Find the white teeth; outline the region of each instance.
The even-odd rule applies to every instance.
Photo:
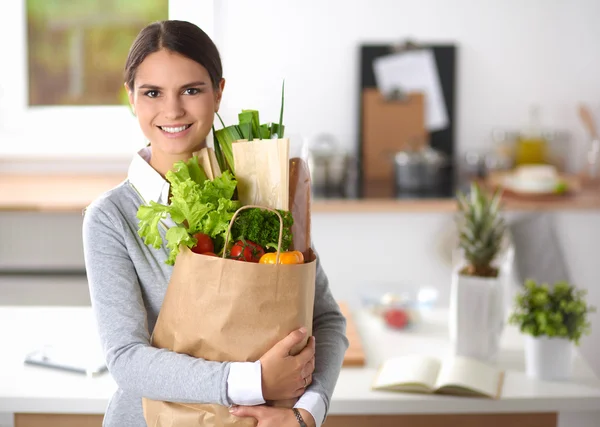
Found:
[[[183,125],[185,126],[175,127],[159,127],[164,131],[165,131],[169,133],[176,133],[181,132],[185,130],[190,126],[188,125]]]

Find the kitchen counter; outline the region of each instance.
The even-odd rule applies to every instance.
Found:
[[[327,427],[372,425],[376,417],[381,426],[401,425],[401,420],[420,420],[422,426],[438,426],[443,417],[443,426],[477,425],[522,427],[527,426],[556,427],[558,413],[600,412],[600,382],[580,356],[576,357],[573,381],[563,383],[543,382],[527,378],[523,372],[523,348],[522,337],[514,327],[507,327],[503,336],[502,349],[499,364],[507,370],[501,400],[379,392],[370,391],[370,386],[379,364],[388,357],[416,352],[426,355],[440,356],[449,349],[446,321],[447,311],[439,310],[426,313],[421,324],[416,325],[414,329],[400,332],[387,329],[378,319],[367,312],[358,310],[353,314],[367,354],[367,366],[342,369],[331,403]],[[0,324],[4,325],[3,341],[5,345],[0,355],[0,413],[15,413],[15,427],[34,425],[39,426],[101,426],[101,416],[116,386],[109,374],[93,377],[23,365],[23,359],[26,353],[46,344],[71,344],[92,348],[96,345],[94,323],[90,307],[7,307],[0,307]]]
[[[5,173],[0,175],[0,211],[18,211],[78,213],[99,195],[117,185],[125,178],[125,174],[27,174]],[[335,213],[384,212],[453,212],[456,208],[454,198],[365,198],[363,199],[314,199],[312,207],[313,212]],[[505,197],[505,206],[506,210],[529,211],[542,210],[546,211],[567,210],[600,210],[600,188],[585,189],[573,195],[557,196],[546,198]]]

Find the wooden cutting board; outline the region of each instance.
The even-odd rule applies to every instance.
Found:
[[[362,344],[361,339],[355,324],[350,310],[346,303],[340,302],[339,305],[343,315],[346,317],[347,325],[346,333],[349,341],[349,347],[346,351],[342,366],[364,366],[366,363],[366,358]]]

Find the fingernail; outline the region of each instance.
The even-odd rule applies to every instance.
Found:
[[[231,413],[235,413],[237,410],[237,406],[232,406],[229,408],[229,412]]]
[[[302,334],[303,332],[303,334],[307,332],[307,331],[306,327],[302,327],[299,329]]]

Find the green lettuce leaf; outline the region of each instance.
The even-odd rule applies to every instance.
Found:
[[[201,184],[208,179],[204,169],[200,165],[197,156],[192,156],[187,162],[181,161],[175,163],[173,169],[167,172],[166,179],[170,182],[172,186],[177,186],[189,179],[195,183]]]
[[[198,242],[193,238],[183,226],[179,225],[168,229],[166,235],[167,243],[167,247],[170,251],[169,256],[166,262],[167,264],[172,265],[175,263],[176,258],[180,251],[180,245],[185,245],[191,248]]]
[[[144,243],[158,249],[164,244],[159,229],[161,220],[169,216],[177,225],[169,228],[166,234],[167,246],[170,252],[166,264],[173,265],[180,249],[180,245],[186,245],[192,249],[197,242],[193,235],[199,232],[207,234],[215,240],[215,250],[221,250],[227,228],[236,210],[241,206],[239,201],[231,200],[235,192],[237,182],[229,171],[224,172],[213,180],[207,179],[204,171],[198,162],[198,158],[195,156],[187,162],[179,162],[175,164],[173,170],[168,172],[166,176],[171,185],[171,196],[169,205],[162,205],[152,201],[147,205],[140,206],[137,213],[139,221],[138,234],[144,239]]]
[[[143,240],[146,245],[150,245],[156,249],[160,248],[163,242],[162,238],[159,231],[159,224],[160,220],[166,218],[169,211],[169,207],[164,205],[159,204],[153,201],[151,201],[149,205],[143,205],[138,208],[137,217],[140,220],[139,225],[138,234]]]

